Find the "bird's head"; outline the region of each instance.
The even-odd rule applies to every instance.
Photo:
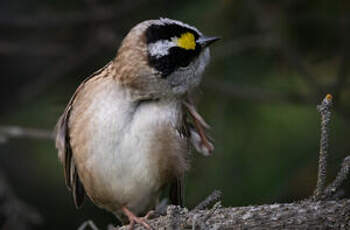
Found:
[[[209,45],[218,40],[218,37],[210,37],[204,36],[197,28],[175,20],[162,18],[158,20],[151,20],[145,21],[135,26],[128,34],[123,41],[118,53],[115,61],[118,67],[117,71],[120,71],[119,78],[121,83],[140,92],[152,94],[156,97],[181,96],[200,84],[202,74],[210,59]]]

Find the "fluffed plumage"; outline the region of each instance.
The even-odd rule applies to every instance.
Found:
[[[97,206],[108,210],[119,216],[122,211],[131,219],[129,210],[136,215],[144,214],[156,206],[161,191],[166,185],[170,185],[170,199],[173,204],[183,205],[183,180],[185,171],[189,168],[188,156],[191,141],[198,151],[206,155],[213,151],[213,146],[205,134],[206,124],[196,111],[188,95],[192,88],[199,84],[202,72],[209,60],[209,51],[207,47],[198,43],[195,53],[177,52],[170,51],[175,45],[190,47],[195,46],[178,42],[173,38],[174,45],[169,43],[169,51],[159,41],[169,34],[157,35],[157,31],[164,33],[192,33],[199,38],[203,35],[195,28],[174,20],[161,19],[146,21],[135,26],[124,39],[115,59],[83,81],[73,95],[56,125],[56,145],[59,157],[63,165],[66,185],[72,191],[75,207],[80,207],[86,194]],[[159,61],[164,61],[168,54],[174,59],[171,63],[165,62],[167,67],[152,66]],[[174,58],[183,58],[183,54],[187,57],[186,67],[177,65]],[[160,48],[153,48],[155,43],[160,44]],[[157,55],[151,59],[150,54]],[[153,46],[151,54],[149,48]],[[170,26],[171,30],[166,29]]]

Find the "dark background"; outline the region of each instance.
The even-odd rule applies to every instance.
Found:
[[[350,2],[346,0],[341,1],[311,0],[307,1],[297,0],[266,1],[243,0],[159,1],[155,0],[113,1],[83,0],[79,1],[57,0],[36,1],[2,0],[0,4],[0,127],[15,126],[51,131],[73,92],[83,79],[113,58],[122,39],[132,26],[146,19],[167,17],[180,20],[195,26],[208,35],[219,35],[223,39],[211,47],[212,60],[206,72],[198,94],[198,110],[212,127],[211,132],[216,148],[214,155],[206,157],[193,153],[191,170],[186,177],[185,200],[188,207],[192,207],[217,188],[223,192],[223,205],[234,206],[279,202],[289,202],[306,198],[312,194],[316,181],[319,144],[319,114],[315,107],[328,92],[333,94],[335,102],[331,125],[329,171],[329,182],[334,177],[342,160],[349,152],[350,93],[349,64]],[[11,138],[0,131],[0,168],[19,198],[37,209],[43,218],[44,223],[33,227],[37,229],[75,229],[85,220],[92,219],[103,230],[107,223],[117,223],[112,215],[95,207],[88,201],[81,210],[75,210],[71,197],[64,184],[62,167],[58,161],[53,141],[47,138],[35,138],[25,137]],[[349,193],[345,187],[345,197]]]

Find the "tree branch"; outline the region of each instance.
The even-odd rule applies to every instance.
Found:
[[[12,138],[25,138],[46,139],[50,139],[50,140],[54,139],[54,135],[52,131],[50,130],[39,129],[31,128],[25,128],[18,126],[0,126],[0,143],[3,143],[7,141],[7,139]]]
[[[37,14],[33,17],[34,16],[23,16],[19,14],[12,17],[4,16],[0,16],[0,26],[5,27],[11,26],[11,27],[34,28],[36,29],[41,28],[48,29],[46,28],[71,27],[78,26],[82,24],[97,23],[104,23],[116,21],[123,16],[124,16],[137,7],[143,4],[146,0],[135,0],[131,2],[129,1],[123,1],[123,4],[99,5],[96,10],[97,14],[91,14],[90,10],[83,11],[69,12],[62,13],[58,14],[55,12],[51,12],[48,14]]]
[[[350,215],[350,200],[316,202],[308,200],[306,201],[298,202],[287,204],[274,204],[233,208],[216,208],[213,212],[210,210],[198,210],[190,211],[174,206],[168,206],[167,215],[150,221],[149,222],[154,229],[172,229],[166,227],[175,219],[177,219],[176,226],[180,226],[180,229],[298,229],[302,230],[307,229],[347,229],[343,227],[348,225],[348,218]],[[140,225],[136,225],[135,230],[144,229]],[[123,226],[118,230],[127,230],[128,226]],[[207,228],[202,227],[200,223]],[[176,216],[172,216],[175,212]]]
[[[26,229],[31,229],[31,225],[40,225],[43,221],[41,216],[36,209],[30,206],[19,199],[14,193],[11,187],[0,170],[0,220],[1,218],[0,227],[2,229],[19,229],[17,230]]]

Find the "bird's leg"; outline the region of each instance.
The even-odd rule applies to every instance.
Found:
[[[149,211],[144,217],[138,217],[134,214],[128,209],[125,207],[124,207],[121,209],[128,218],[130,223],[129,226],[129,230],[132,230],[134,228],[134,224],[136,223],[140,224],[146,228],[146,229],[151,230],[152,230],[152,227],[145,221],[150,217],[148,216],[152,215],[153,211]]]
[[[205,129],[209,129],[210,127],[204,120],[196,110],[195,108],[191,102],[186,102],[185,100],[184,104],[187,109],[189,113],[192,117],[196,130],[197,130],[203,144],[207,149],[210,154],[213,150],[214,149],[207,136],[206,135]]]

